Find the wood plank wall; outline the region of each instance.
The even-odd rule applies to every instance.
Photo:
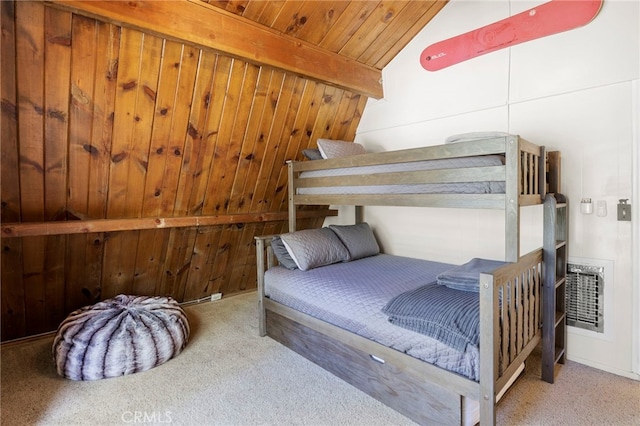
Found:
[[[314,146],[317,138],[352,140],[367,98],[340,89],[124,27],[59,10],[38,2],[2,1],[2,123],[1,158],[2,223],[265,213],[286,211],[286,159],[302,159],[301,149]],[[171,296],[182,302],[199,299],[218,292],[229,295],[256,288],[254,235],[286,232],[286,221],[259,221],[215,226],[2,238],[1,337],[3,341],[54,330],[70,311],[122,293]],[[300,220],[300,228],[321,227],[323,217]]]

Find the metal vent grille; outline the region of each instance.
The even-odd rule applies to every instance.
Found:
[[[604,267],[598,266],[573,264],[569,263],[567,267],[566,298],[567,307],[566,311],[567,325],[601,333],[604,332]]]

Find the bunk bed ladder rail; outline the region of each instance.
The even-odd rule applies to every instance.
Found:
[[[542,379],[549,383],[554,383],[556,364],[565,364],[566,356],[566,297],[565,290],[566,284],[568,228],[567,198],[562,194],[556,193],[548,193],[544,205],[544,278],[545,282],[544,297],[545,302],[543,336],[542,365]]]
[[[510,263],[498,269],[491,274],[481,274],[480,287],[480,360],[493,360],[493,362],[481,362],[479,398],[480,404],[480,424],[495,425],[495,415],[496,395],[507,385],[509,380],[524,361],[534,349],[541,339],[542,299],[542,267],[543,249],[538,249],[524,256],[516,263]]]

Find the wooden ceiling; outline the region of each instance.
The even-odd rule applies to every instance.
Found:
[[[443,0],[395,1],[361,0],[324,0],[318,1],[282,0],[276,1],[254,0],[203,0],[212,5],[278,31],[283,34],[301,40],[358,62],[380,70],[386,66],[397,54],[442,8],[447,2]]]
[[[303,160],[302,149],[315,147],[317,138],[353,140],[368,97],[382,97],[381,70],[445,5],[445,1],[272,1],[256,0],[234,1],[168,0],[130,1],[62,0],[28,1],[0,1],[2,10],[1,71],[2,126],[0,166],[2,203],[1,340],[6,340],[51,331],[73,310],[122,293],[171,296],[181,302],[205,299],[216,292],[227,295],[256,289],[254,236],[287,232],[286,160]],[[322,226],[327,208],[299,211],[298,229]]]
[[[48,4],[83,15],[122,24],[163,37],[169,37],[227,54],[260,66],[270,66],[373,98],[383,98],[381,71],[397,54],[446,4],[448,0],[392,1],[364,0],[275,0],[271,1],[259,0],[181,0],[141,1],[45,0]]]

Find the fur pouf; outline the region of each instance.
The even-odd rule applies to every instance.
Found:
[[[113,298],[73,311],[59,326],[53,344],[53,355],[58,374],[72,380],[94,380],[120,376],[145,371],[161,364],[178,355],[187,344],[190,332],[188,321],[185,313],[176,301],[169,297],[155,297],[120,295]]]

